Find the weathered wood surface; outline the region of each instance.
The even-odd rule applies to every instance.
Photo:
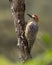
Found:
[[[19,49],[19,50],[21,53],[20,52],[21,56],[21,59],[24,60],[25,60],[30,58],[29,47],[28,49],[28,44],[27,40],[25,36],[25,31],[24,33],[25,29],[25,20],[24,16],[25,12],[25,0],[9,0],[11,5],[12,14],[14,21],[15,31],[17,35],[17,41],[18,41],[17,45]]]

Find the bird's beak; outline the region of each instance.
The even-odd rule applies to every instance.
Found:
[[[32,17],[32,15],[28,14],[27,14],[31,19]]]

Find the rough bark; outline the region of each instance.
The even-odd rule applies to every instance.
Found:
[[[15,29],[16,35],[17,33],[17,41],[18,41],[17,45],[19,49],[19,50],[21,53],[20,52],[21,56],[21,59],[24,60],[31,58],[30,57],[30,55],[28,45],[27,38],[26,40],[24,29],[25,31],[25,20],[24,16],[25,12],[25,0],[9,0],[11,4],[11,8],[14,21]]]

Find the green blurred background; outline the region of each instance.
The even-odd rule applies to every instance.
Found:
[[[52,65],[52,0],[27,0],[25,1],[26,5],[25,20],[28,21],[29,19],[30,18],[26,15],[27,13],[34,14],[34,13],[38,15],[39,17],[40,22],[39,23],[39,30],[36,41],[33,47],[32,52],[32,56],[34,57],[30,63],[32,63],[31,65],[33,65],[33,64],[36,65]],[[16,36],[17,38],[15,31],[13,20],[10,7],[10,4],[8,0],[0,0],[0,65],[13,65],[13,64],[15,65],[19,64],[15,62],[18,61],[18,52],[19,52],[17,48],[17,41]],[[30,65],[30,64],[27,63],[27,65]],[[39,61],[38,64],[37,63],[37,61]],[[35,61],[35,64],[34,63]]]

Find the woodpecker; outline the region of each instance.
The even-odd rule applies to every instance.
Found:
[[[26,14],[32,19],[29,20],[26,26],[25,31],[25,36],[28,42],[28,46],[31,53],[31,50],[35,41],[39,27],[38,22],[39,24],[39,20],[38,16],[33,14],[34,15]]]

